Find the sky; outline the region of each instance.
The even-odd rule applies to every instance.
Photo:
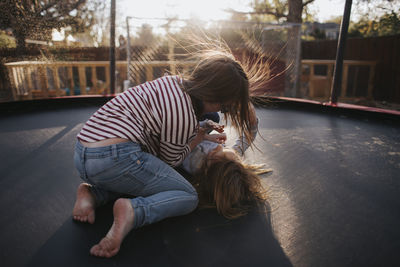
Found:
[[[181,19],[186,19],[192,17],[196,17],[202,20],[215,20],[228,19],[230,14],[224,11],[224,9],[231,8],[240,11],[251,11],[249,4],[252,0],[143,0],[139,1],[135,0],[117,0],[117,8],[123,17],[129,16],[138,17],[162,18],[174,16],[177,16]],[[317,0],[311,5],[311,9],[314,13],[318,21],[322,22],[334,16],[341,16],[343,13],[345,0]]]
[[[247,12],[253,10],[250,6],[251,0],[139,0],[116,0],[117,10],[116,18],[117,30],[118,35],[126,32],[125,23],[126,16],[145,18],[163,18],[176,16],[180,19],[197,18],[204,21],[229,19],[230,13],[223,10],[230,8],[239,11]],[[342,16],[345,4],[345,0],[315,0],[310,6],[310,10],[318,22],[323,22],[333,17]],[[141,25],[147,23],[159,29],[156,25],[160,25],[165,24],[165,21],[152,19],[148,20],[141,20],[137,23],[131,18],[130,25]],[[63,40],[63,33],[55,31],[53,35],[53,40]]]

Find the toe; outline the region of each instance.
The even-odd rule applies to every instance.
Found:
[[[98,245],[93,246],[90,250],[90,254],[96,256],[97,256],[98,250]]]
[[[92,213],[88,215],[87,221],[91,224],[93,224],[95,220],[95,218],[94,213]]]

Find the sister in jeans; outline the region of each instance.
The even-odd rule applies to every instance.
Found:
[[[111,257],[117,254],[124,237],[133,229],[156,222],[168,217],[186,214],[194,210],[198,203],[198,195],[193,186],[172,167],[180,165],[183,160],[205,137],[205,130],[198,125],[199,117],[208,112],[217,112],[223,109],[232,126],[250,140],[251,130],[249,106],[249,93],[250,79],[240,63],[236,61],[230,53],[217,51],[203,54],[191,74],[185,77],[167,76],[133,87],[109,101],[92,115],[78,134],[74,158],[76,166],[84,183],[80,184],[77,190],[77,197],[73,210],[73,220],[94,223],[96,207],[115,200],[113,208],[114,222],[107,234],[100,242],[91,248],[90,254],[101,257]]]

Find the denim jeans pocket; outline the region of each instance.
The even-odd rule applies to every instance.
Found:
[[[123,194],[128,194],[134,196],[141,196],[144,189],[146,185],[141,179],[137,179],[137,176],[133,175],[129,170],[123,173],[122,173],[115,177],[111,180],[102,180],[99,185],[102,187],[114,192],[117,192]]]
[[[146,185],[145,175],[143,175],[142,170],[143,161],[138,157],[137,153],[131,153],[130,156],[123,159],[119,161],[114,165],[90,178],[95,184],[99,186],[108,190],[125,194],[140,195],[143,189]]]

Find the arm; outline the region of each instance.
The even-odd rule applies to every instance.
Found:
[[[202,127],[199,127],[199,130],[194,139],[190,142],[189,141],[189,146],[191,151],[200,143],[205,139],[206,133],[206,129]]]
[[[200,126],[201,127],[206,128],[206,132],[210,132],[214,130],[220,133],[223,133],[224,131],[224,125],[221,125],[211,120],[206,119],[206,120],[199,122]]]
[[[256,115],[255,109],[253,105],[254,104],[250,104],[250,112],[251,136],[251,140],[246,140],[248,139],[243,136],[239,136],[232,148],[240,155],[243,156],[245,152],[248,148],[250,145],[250,143],[254,141],[256,137],[258,130],[258,119]]]
[[[160,103],[160,128],[158,157],[173,167],[180,164],[183,160],[191,151],[198,144],[204,139],[204,132],[199,128],[199,124],[191,102],[190,96],[181,89],[179,84],[170,77],[165,77],[160,79],[164,82],[164,86],[160,86],[160,97],[164,98]]]
[[[213,134],[208,134],[206,133],[207,129],[201,127],[200,126],[199,131],[196,136],[189,144],[189,145],[192,151],[201,141],[205,140],[221,144],[225,143],[227,137],[225,133]]]
[[[198,131],[194,138],[188,143],[183,145],[162,141],[160,144],[160,158],[172,166],[178,166],[196,146],[204,140],[206,134],[204,128],[199,127]]]
[[[204,140],[206,140],[220,144],[224,144],[227,138],[226,134],[224,133],[221,133],[217,134],[206,134],[204,138]]]

